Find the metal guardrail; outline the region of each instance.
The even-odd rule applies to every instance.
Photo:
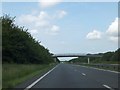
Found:
[[[102,68],[109,69],[113,70],[120,71],[120,65],[118,64],[114,65],[116,64],[112,65],[114,64],[91,64],[94,66],[98,68]]]
[[[92,67],[104,69],[112,70],[120,72],[120,64],[91,64],[83,63],[85,64],[80,64],[82,65],[91,66]]]

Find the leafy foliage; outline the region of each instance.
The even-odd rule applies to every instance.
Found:
[[[3,61],[1,62],[6,63],[22,63],[20,64],[27,63],[42,64],[54,62],[53,58],[52,58],[50,53],[49,50],[44,47],[45,46],[40,45],[40,42],[36,41],[31,35],[31,34],[26,31],[28,30],[23,28],[25,27],[20,27],[14,24],[15,18],[12,18],[7,15],[0,17],[0,23],[2,23],[2,50],[3,54],[2,57]]]
[[[90,61],[96,63],[103,62],[107,62],[105,61],[109,62],[113,61],[114,62],[120,62],[119,58],[120,56],[119,57],[120,53],[120,48],[114,52],[113,52],[100,53],[97,55],[102,55],[102,57],[90,57]],[[80,63],[78,62],[83,63],[87,63],[87,57],[80,57],[78,58],[72,59],[68,62],[76,63]]]
[[[120,47],[119,49],[115,51],[110,60],[113,60],[120,61]]]

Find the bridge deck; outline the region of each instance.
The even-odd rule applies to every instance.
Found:
[[[79,55],[73,54],[54,54],[53,57],[102,57],[102,55],[90,54],[88,55],[87,53],[86,55],[84,54],[85,55],[81,54]]]

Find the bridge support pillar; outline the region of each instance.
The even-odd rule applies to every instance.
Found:
[[[88,56],[88,65],[90,62],[90,60]]]
[[[58,61],[57,60],[57,58],[54,58],[54,62]]]

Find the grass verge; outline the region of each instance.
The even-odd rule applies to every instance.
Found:
[[[108,66],[103,65],[99,65],[91,64],[79,64],[81,65],[91,67],[102,69],[114,71],[120,72],[120,66],[119,65],[115,66],[111,66],[107,65]]]
[[[39,74],[39,75],[49,70],[55,66],[56,64],[43,65],[35,64],[29,64],[31,65],[25,64],[3,64],[2,69],[2,77],[3,75],[2,80],[2,88],[12,88],[28,79],[29,79]]]

